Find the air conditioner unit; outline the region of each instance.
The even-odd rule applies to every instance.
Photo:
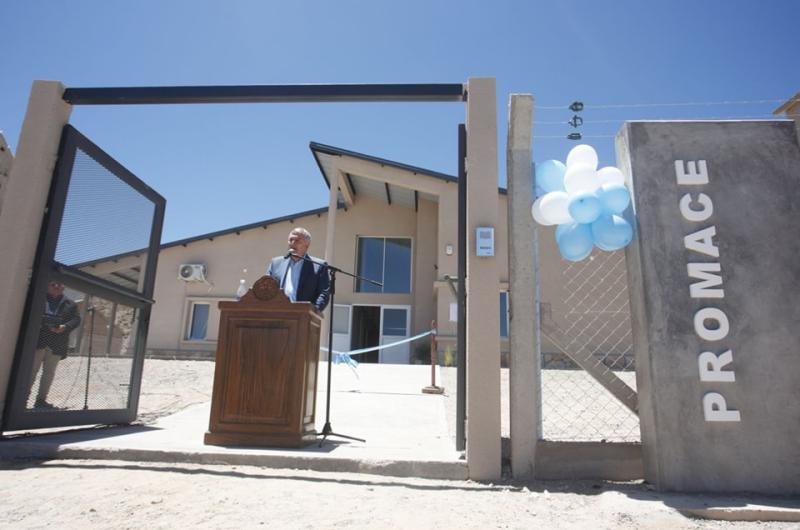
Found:
[[[206,282],[206,266],[203,264],[180,264],[178,278],[181,280],[189,282]]]

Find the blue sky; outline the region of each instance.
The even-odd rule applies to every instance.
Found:
[[[291,2],[172,0],[45,2],[3,0],[0,21],[0,129],[15,150],[32,80],[59,80],[68,87],[336,83],[462,83],[472,76],[497,77],[500,184],[505,185],[505,142],[508,96],[512,93],[532,93],[536,98],[534,160],[563,159],[574,144],[563,137],[574,130],[564,123],[573,115],[566,107],[574,100],[585,102],[583,140],[597,148],[603,165],[614,165],[613,137],[625,119],[767,118],[780,103],[800,90],[796,56],[800,43],[796,23],[800,18],[799,1],[548,1],[295,1]],[[327,205],[327,190],[307,146],[311,140],[452,174],[456,173],[456,127],[464,118],[463,103],[371,104],[202,105],[74,107],[71,123],[167,199],[164,242]],[[714,104],[661,106],[689,102]]]

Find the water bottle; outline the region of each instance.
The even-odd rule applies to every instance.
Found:
[[[248,289],[246,285],[246,280],[244,279],[240,279],[239,285],[237,290],[236,293],[236,298],[237,302],[239,300],[247,293]]]

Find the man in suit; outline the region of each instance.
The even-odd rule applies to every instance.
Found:
[[[326,262],[308,255],[307,252],[311,242],[311,235],[306,229],[298,227],[293,229],[288,236],[288,254],[273,258],[267,269],[267,274],[277,280],[284,292],[291,301],[304,301],[311,302],[318,311],[322,312],[328,304],[330,295],[330,282]],[[308,261],[302,258],[306,257],[313,261]]]
[[[55,376],[58,363],[67,357],[69,337],[70,333],[80,325],[81,320],[75,303],[64,295],[65,285],[57,281],[50,281],[47,287],[45,305],[41,323],[41,327],[34,358],[31,382],[32,387],[40,370],[41,376],[35,404],[35,408],[52,409],[55,407],[46,401]]]

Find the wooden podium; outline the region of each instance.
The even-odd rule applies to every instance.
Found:
[[[321,324],[321,317],[308,302],[292,303],[280,289],[278,284],[272,277],[262,276],[239,302],[218,302],[221,313],[209,429],[205,434],[204,443],[214,445],[233,445],[299,447],[315,440],[315,406]]]

